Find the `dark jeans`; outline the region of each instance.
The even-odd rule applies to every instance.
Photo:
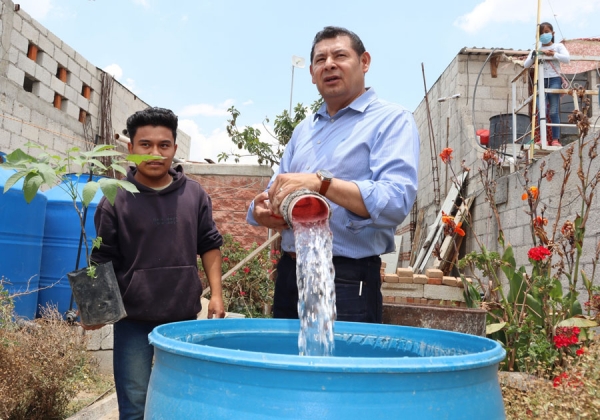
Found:
[[[119,420],[142,420],[144,416],[144,411],[154,352],[154,347],[148,342],[148,334],[161,323],[147,322],[141,322],[124,319],[114,324],[114,338],[113,361],[114,377],[119,410]]]
[[[355,259],[341,257],[332,257],[335,270],[335,280],[337,320],[344,321],[382,323],[382,309],[381,278],[380,274],[381,260],[378,256]],[[274,298],[273,313],[274,318],[298,319],[298,293],[296,277],[296,262],[289,254],[284,253],[278,264]]]

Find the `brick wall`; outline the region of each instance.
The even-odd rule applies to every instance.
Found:
[[[255,242],[260,245],[268,238],[268,230],[263,227],[253,227],[246,222],[246,215],[249,205],[257,194],[264,191],[272,174],[271,168],[264,166],[253,165],[197,164],[185,164],[183,168],[189,177],[198,181],[211,197],[213,208],[213,216],[219,230],[222,234],[230,234],[245,247],[249,247]]]

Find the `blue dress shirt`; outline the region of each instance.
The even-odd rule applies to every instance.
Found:
[[[269,187],[279,173],[315,173],[320,169],[329,170],[335,178],[353,182],[358,186],[370,218],[363,218],[331,202],[330,228],[333,234],[333,255],[358,259],[394,251],[394,231],[409,213],[416,197],[419,150],[419,138],[416,124],[411,113],[401,106],[379,100],[373,88],[369,89],[349,105],[330,117],[324,104],[315,115],[308,117],[297,126],[286,148],[278,169],[269,183]],[[282,250],[291,252],[295,251],[293,231],[289,229],[282,231]],[[247,223],[258,226],[253,217],[254,202],[247,212]]]

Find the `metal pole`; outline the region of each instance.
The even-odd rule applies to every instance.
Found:
[[[291,87],[290,98],[289,113],[291,119],[292,107],[292,97],[293,93],[294,75],[294,65],[292,65],[292,70]]]

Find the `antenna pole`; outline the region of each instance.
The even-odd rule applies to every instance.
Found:
[[[291,87],[290,98],[289,113],[291,119],[292,105],[293,85],[294,81],[294,65],[292,65],[292,70]]]

